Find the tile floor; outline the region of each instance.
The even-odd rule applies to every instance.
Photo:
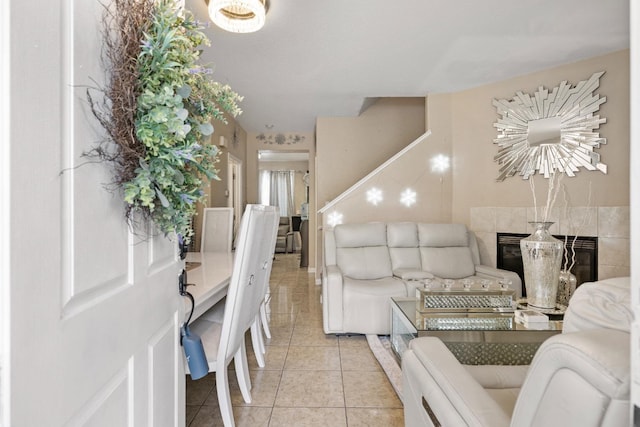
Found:
[[[257,367],[249,339],[247,349],[252,385],[252,403],[247,404],[243,401],[234,374],[229,375],[235,421],[237,427],[280,426],[330,426],[334,427],[377,426],[391,427],[404,425],[402,404],[368,346],[364,336],[339,337],[324,334],[322,328],[322,311],[320,301],[321,287],[314,284],[314,277],[299,267],[299,254],[276,254],[270,281],[270,325],[273,339],[267,340],[266,367]],[[211,374],[194,382],[187,375],[186,398],[186,425],[190,427],[222,426],[215,387],[215,374]]]

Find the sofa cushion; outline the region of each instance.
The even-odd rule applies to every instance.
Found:
[[[434,224],[420,223],[418,224],[419,242],[419,247],[469,247],[468,231],[464,224]]]
[[[394,270],[422,270],[422,267],[419,248],[416,247],[412,248],[396,248],[390,247],[389,252],[392,268]]]
[[[387,224],[387,243],[390,248],[417,248],[419,244],[417,224],[412,222],[404,222],[402,223],[391,223]]]
[[[360,280],[369,279],[378,279],[384,277],[392,277],[392,272],[389,251],[386,245],[386,227],[384,223],[369,223],[365,224],[348,224],[335,226],[334,233],[336,248],[336,258],[337,264],[345,276]]]
[[[390,333],[390,297],[406,297],[407,293],[405,285],[401,280],[390,277],[374,280],[356,280],[346,277],[344,281],[343,295],[344,317],[343,327],[345,332],[352,332],[368,334],[386,335]]]
[[[365,223],[361,224],[343,224],[337,225],[334,229],[335,243],[337,248],[351,248],[377,246],[387,246],[386,231],[386,225],[383,223]]]
[[[422,269],[442,278],[459,279],[474,275],[475,269],[470,249],[467,247],[421,247],[420,249],[422,264]]]
[[[418,232],[416,223],[407,222],[401,223],[391,223],[387,224],[387,239],[393,272],[398,277],[403,277],[396,271],[405,270],[417,271],[422,270],[418,245]]]
[[[337,264],[345,276],[357,279],[376,279],[393,276],[392,272],[388,249],[386,246],[377,246],[375,247],[347,248],[336,248]]]

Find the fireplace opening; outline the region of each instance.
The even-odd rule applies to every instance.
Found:
[[[596,237],[578,236],[574,245],[575,255],[575,263],[570,272],[576,276],[578,286],[585,282],[596,281],[598,276],[597,268],[598,238]],[[528,236],[528,234],[507,233],[497,233],[497,267],[517,273],[522,281],[522,295],[526,297],[526,291],[522,259],[520,247],[520,240]],[[570,258],[571,256],[571,245],[575,236],[567,236],[567,242],[566,247]],[[553,235],[564,243],[565,236]],[[564,256],[562,265],[565,265]],[[571,264],[571,257],[568,262]]]

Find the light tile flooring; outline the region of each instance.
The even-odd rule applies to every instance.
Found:
[[[252,385],[252,402],[248,405],[242,398],[233,372],[229,375],[235,423],[237,427],[280,426],[334,426],[378,426],[391,427],[404,425],[402,405],[387,378],[370,350],[364,336],[343,336],[325,335],[322,330],[321,287],[314,284],[314,277],[298,267],[300,254],[276,254],[270,281],[270,325],[273,339],[267,340],[266,367],[257,367],[249,339],[247,349]],[[186,400],[186,425],[190,427],[222,426],[215,385],[215,374],[211,374],[194,382],[187,375]]]

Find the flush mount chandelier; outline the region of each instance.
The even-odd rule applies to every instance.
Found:
[[[208,9],[210,17],[214,24],[223,29],[230,32],[243,33],[249,33],[257,31],[262,28],[265,22],[266,12],[266,0],[209,0]]]

